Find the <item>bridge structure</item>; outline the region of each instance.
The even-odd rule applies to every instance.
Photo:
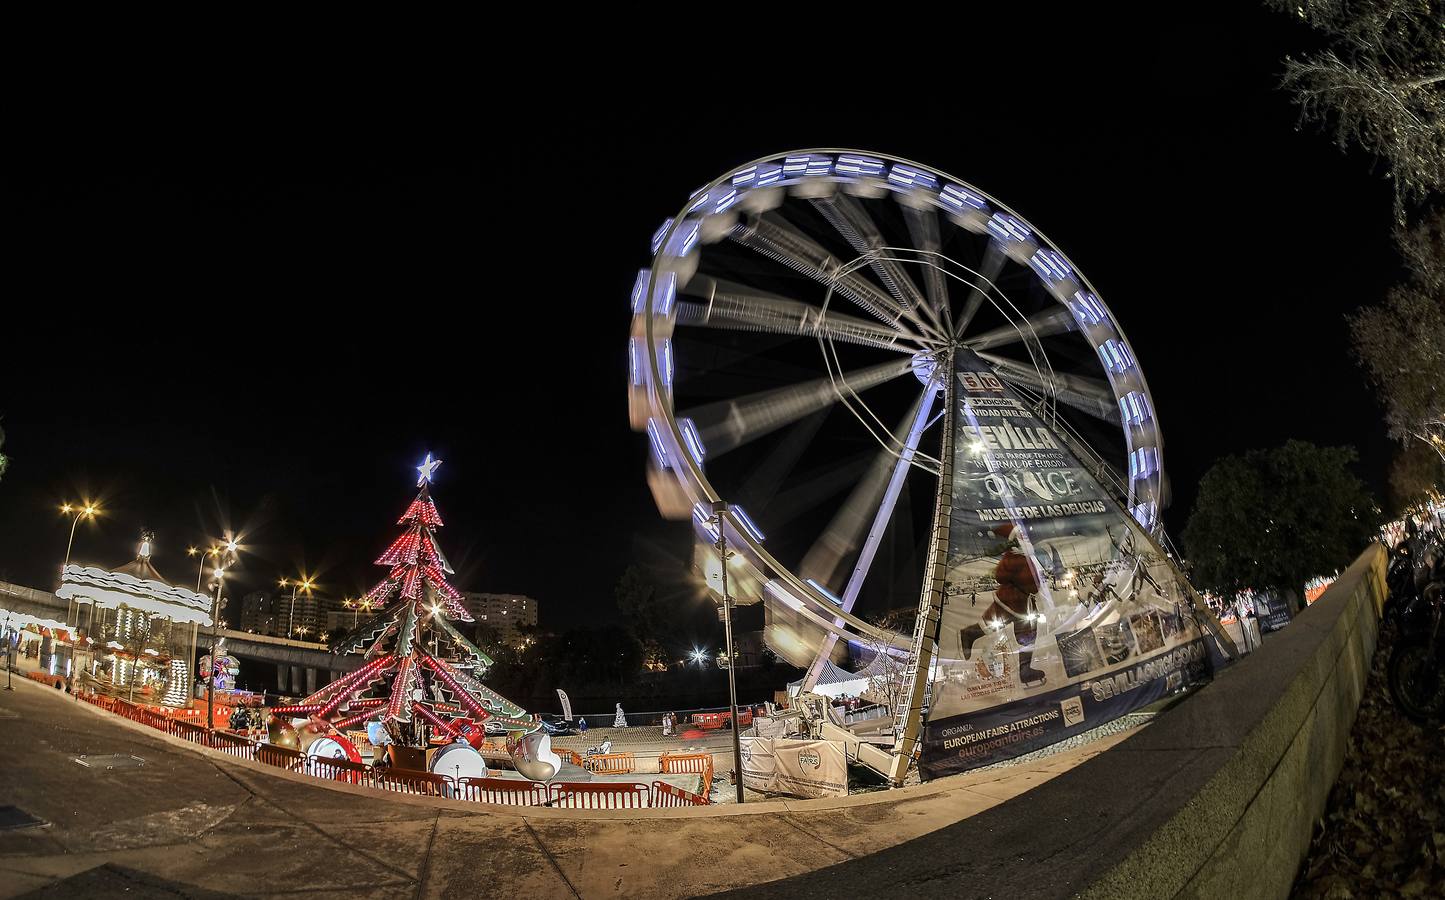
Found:
[[[295,640],[228,629],[200,626],[197,637],[197,654],[208,652],[213,638],[224,641],[225,651],[236,658],[275,665],[277,675],[269,689],[285,694],[306,695],[360,666],[361,657],[353,654],[341,655],[332,653],[326,644]],[[53,592],[0,581],[0,620],[8,613],[12,627],[24,627],[32,624],[51,629],[65,628],[70,615],[69,604]],[[199,656],[190,663],[195,666]]]

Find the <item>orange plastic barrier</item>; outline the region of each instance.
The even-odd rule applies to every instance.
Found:
[[[713,756],[709,753],[676,754],[664,753],[659,756],[660,771],[669,774],[700,773],[712,772],[713,767]]]
[[[665,774],[699,774],[699,793],[705,796],[709,793],[714,771],[712,755],[707,753],[681,754],[673,754],[663,753],[659,758],[659,770]]]
[[[470,777],[462,779],[459,785],[459,799],[477,802],[506,805],[540,806],[546,804],[548,797],[546,786],[540,783],[510,779],[483,777]]]
[[[635,756],[632,752],[622,753],[594,754],[584,757],[582,764],[585,769],[593,774],[610,775],[631,774],[635,768]]]
[[[694,713],[691,717],[692,724],[704,729],[718,729],[726,727],[731,722],[731,713],[727,711],[716,712]],[[740,728],[751,727],[754,712],[750,709],[739,709],[738,720]]]
[[[46,685],[52,685],[57,689],[64,690],[65,682],[65,677],[58,675],[53,675],[40,671],[32,671],[26,673],[26,677]]]
[[[649,785],[637,783],[553,783],[550,789],[550,806],[558,808],[608,809],[645,808],[650,805],[651,793]]]
[[[710,801],[706,798],[683,790],[665,782],[659,781],[654,781],[651,786],[651,806],[656,807],[677,807],[709,805]]]

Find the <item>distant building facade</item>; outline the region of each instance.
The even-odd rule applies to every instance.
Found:
[[[251,633],[266,635],[276,635],[285,628],[284,615],[278,624],[277,618],[276,597],[267,591],[254,591],[243,596],[240,609],[239,630]]]
[[[306,640],[316,640],[320,633],[330,628],[332,608],[345,613],[344,621],[349,628],[352,614],[313,593],[297,591],[292,608],[292,595],[289,589],[281,589],[274,593],[264,590],[252,592],[242,597],[239,624],[239,630],[257,634],[296,638],[303,635]]]
[[[477,623],[479,634],[489,635],[502,643],[516,645],[524,637],[520,629],[524,626],[535,628],[538,622],[538,604],[536,600],[525,595],[478,592],[462,592],[463,602]]]

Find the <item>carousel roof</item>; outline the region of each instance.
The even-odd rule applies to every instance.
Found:
[[[166,582],[150,561],[148,540],[133,561],[110,571],[96,567],[71,564],[64,567],[61,587],[55,593],[56,597],[81,603],[91,603],[100,608],[116,608],[123,606],[170,618],[174,622],[194,623],[211,626],[211,597]]]

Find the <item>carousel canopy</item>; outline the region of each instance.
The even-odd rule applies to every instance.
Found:
[[[212,601],[208,596],[167,583],[150,562],[149,541],[145,541],[135,561],[112,571],[87,566],[67,565],[63,571],[62,585],[56,592],[57,598],[112,609],[123,606],[170,618],[174,622],[210,626]]]

